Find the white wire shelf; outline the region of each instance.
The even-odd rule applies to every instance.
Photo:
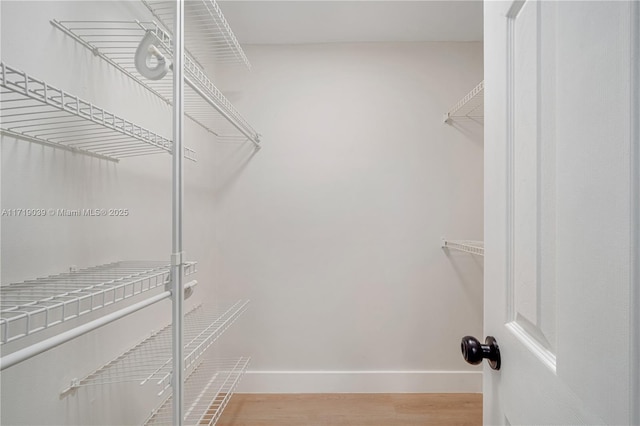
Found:
[[[233,360],[221,360],[210,359],[204,361],[186,380],[184,386],[184,425],[215,425],[235,391],[250,361],[250,358],[240,358]],[[149,425],[172,425],[172,399],[170,395],[151,415],[144,424]]]
[[[484,81],[482,81],[464,97],[449,111],[445,114],[444,119],[445,123],[450,123],[452,120],[467,119],[478,121],[482,121],[484,118]]]
[[[93,386],[127,382],[154,383],[160,387],[159,394],[170,388],[172,367],[172,329],[170,324],[154,333],[129,350],[80,380],[74,380],[69,387],[63,390],[62,395],[82,386]],[[184,318],[184,368],[187,375],[198,367],[206,350],[247,310],[248,300],[241,300],[229,306],[223,307],[206,307],[199,306],[190,311]]]
[[[98,56],[168,103],[172,104],[173,94],[172,80],[166,77],[159,80],[149,80],[140,75],[134,63],[135,52],[141,40],[148,31],[154,33],[160,41],[158,48],[169,61],[173,59],[171,35],[154,22],[126,21],[65,21],[51,20],[52,24]],[[233,138],[239,134],[259,147],[259,135],[215,85],[210,80],[200,64],[189,54],[185,54],[184,63],[186,85],[184,93],[185,115],[214,135],[224,138]]]
[[[172,141],[66,92],[50,85],[8,65],[0,62],[0,128],[3,134],[30,141],[117,162],[122,158],[172,152]],[[195,161],[195,152],[186,147],[184,151],[185,158]]]
[[[185,2],[184,15],[185,20],[184,33],[185,46],[192,56],[211,70],[218,64],[240,64],[250,69],[251,65],[219,6],[215,0],[193,0]],[[172,1],[152,0],[141,0],[165,28],[170,30],[174,28],[175,5]]]
[[[442,247],[445,248],[464,252],[480,256],[484,256],[484,241],[462,240],[442,240]]]
[[[170,267],[167,262],[157,261],[122,261],[53,276],[12,284],[0,286],[0,344],[7,343],[113,304],[164,285],[170,275]],[[185,265],[185,275],[196,273],[196,262],[190,262]]]

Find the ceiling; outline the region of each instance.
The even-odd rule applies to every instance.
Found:
[[[481,41],[483,37],[483,11],[482,0],[413,1],[391,0],[382,1],[362,0],[339,1],[325,0],[276,1],[272,0],[223,0],[218,2],[239,41],[244,44],[290,44],[348,42],[398,42],[421,41]]]

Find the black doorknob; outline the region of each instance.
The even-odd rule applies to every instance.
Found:
[[[472,365],[476,365],[481,363],[483,359],[487,358],[491,368],[495,370],[500,370],[501,362],[499,347],[495,338],[491,336],[487,336],[485,340],[485,344],[481,344],[475,337],[469,336],[462,337],[461,346],[462,354],[465,360]]]

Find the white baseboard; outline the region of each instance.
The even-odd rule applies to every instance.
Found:
[[[482,393],[482,371],[476,371],[247,371],[239,385],[237,392],[242,393]]]

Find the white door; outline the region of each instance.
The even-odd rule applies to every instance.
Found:
[[[501,370],[495,371],[484,365],[484,424],[581,424],[640,425],[639,357],[640,303],[639,277],[640,169],[640,4],[636,1],[530,1],[485,3],[485,335],[495,336],[501,352]]]

